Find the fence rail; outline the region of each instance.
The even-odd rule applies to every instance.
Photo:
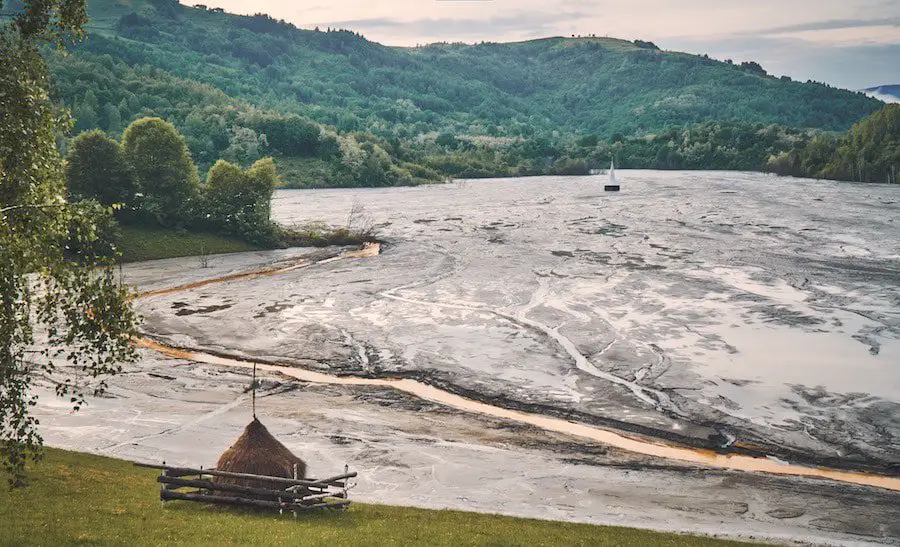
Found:
[[[286,510],[295,513],[320,509],[333,508],[346,509],[350,504],[348,492],[350,488],[349,480],[358,474],[345,469],[345,473],[323,479],[293,479],[254,474],[219,471],[214,469],[198,469],[160,465],[154,465],[135,463],[136,466],[162,470],[157,480],[160,484],[160,498],[162,502],[176,500],[271,509],[276,509],[282,512]],[[264,485],[277,485],[285,488],[240,485],[218,482],[205,477],[218,477],[256,481]]]
[[[305,511],[327,508],[344,508],[350,505],[350,500],[306,505],[246,498],[203,494],[184,493],[168,490],[164,490],[161,494],[161,500],[166,501],[179,500],[249,507],[253,507],[277,509],[281,511],[287,510],[295,513]]]

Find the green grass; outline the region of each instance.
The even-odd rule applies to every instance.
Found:
[[[116,544],[120,545],[209,544],[378,545],[608,545],[622,546],[739,545],[734,542],[658,533],[625,528],[543,521],[451,511],[437,511],[355,503],[346,513],[321,513],[302,516],[296,521],[291,517],[216,508],[184,502],[159,503],[155,471],[136,467],[125,461],[47,448],[45,459],[30,468],[30,485],[23,489],[11,490],[0,488],[0,545]]]
[[[207,254],[217,254],[258,250],[258,247],[239,239],[212,234],[191,232],[166,228],[152,227],[121,226],[122,237],[116,246],[122,254],[121,262],[130,262]]]
[[[283,244],[290,247],[317,247],[340,246],[357,246],[365,243],[378,241],[374,228],[362,229],[348,229],[344,227],[333,227],[320,222],[312,222],[304,224],[297,224],[283,228],[282,239]]]

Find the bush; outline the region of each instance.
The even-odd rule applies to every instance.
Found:
[[[272,194],[277,183],[275,164],[271,158],[265,158],[256,162],[246,171],[233,164],[220,160],[209,170],[204,196],[205,223],[211,228],[226,234],[239,236],[256,243],[271,243],[275,233],[270,218],[270,205]]]

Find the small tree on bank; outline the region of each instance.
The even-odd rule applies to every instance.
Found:
[[[125,157],[132,167],[137,185],[144,194],[142,210],[163,226],[180,226],[193,216],[199,196],[199,177],[184,139],[172,124],[159,118],[145,118],[134,121],[123,133],[122,146]]]
[[[256,162],[246,171],[233,164],[220,160],[210,169],[204,191],[204,202],[208,223],[213,228],[228,234],[243,237],[256,242],[264,242],[273,235],[273,226],[270,220],[271,198],[277,183],[276,167],[272,158],[265,158]]]
[[[103,205],[123,204],[134,205],[135,196],[138,192],[132,171],[118,143],[99,130],[92,130],[78,135],[70,143],[66,163],[66,177],[70,196],[76,199],[95,199]]]

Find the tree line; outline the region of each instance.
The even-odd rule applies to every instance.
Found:
[[[184,138],[172,124],[159,118],[142,118],[131,123],[123,133],[121,143],[97,129],[81,133],[70,142],[65,164],[65,172],[70,201],[95,200],[102,205],[115,207],[115,217],[119,222],[211,231],[236,236],[258,244],[272,244],[277,237],[277,227],[270,221],[270,205],[272,194],[278,183],[275,165],[271,158],[258,159],[247,170],[225,160],[218,160],[207,173],[205,182],[201,183],[197,168],[192,159]],[[108,234],[107,239],[114,240],[114,234]]]
[[[805,177],[862,182],[897,183],[900,172],[900,104],[890,104],[880,111],[854,125],[845,135],[824,133],[798,142],[790,149],[773,156],[769,161],[767,167],[770,171],[781,174]]]
[[[423,142],[411,150],[400,149],[400,153],[409,161],[418,162],[442,174],[460,178],[541,175],[584,175],[595,169],[608,167],[611,161],[623,168],[676,170],[681,169],[726,170],[764,170],[770,157],[791,149],[797,141],[806,138],[809,132],[776,125],[731,121],[670,128],[657,134],[634,137],[618,135],[603,139],[591,134],[565,138],[534,137],[530,139],[463,138],[447,133],[440,135],[431,142]]]
[[[888,108],[855,126],[847,135],[741,121],[713,122],[671,128],[652,135],[626,137],[619,134],[603,139],[593,134],[553,137],[534,134],[531,138],[475,137],[446,132],[410,141],[361,132],[342,134],[299,117],[255,110],[237,115],[233,120],[260,129],[260,133],[244,126],[231,126],[227,131],[244,138],[233,138],[223,154],[232,165],[249,167],[270,152],[282,175],[275,183],[283,187],[380,186],[419,184],[454,178],[474,178],[543,175],[584,175],[613,161],[621,168],[680,170],[684,169],[770,171],[782,174],[844,180],[896,181],[896,134],[893,108]],[[192,154],[191,139],[179,137]],[[145,214],[155,205],[147,202],[144,206]],[[99,139],[102,133],[94,131],[91,138]]]

